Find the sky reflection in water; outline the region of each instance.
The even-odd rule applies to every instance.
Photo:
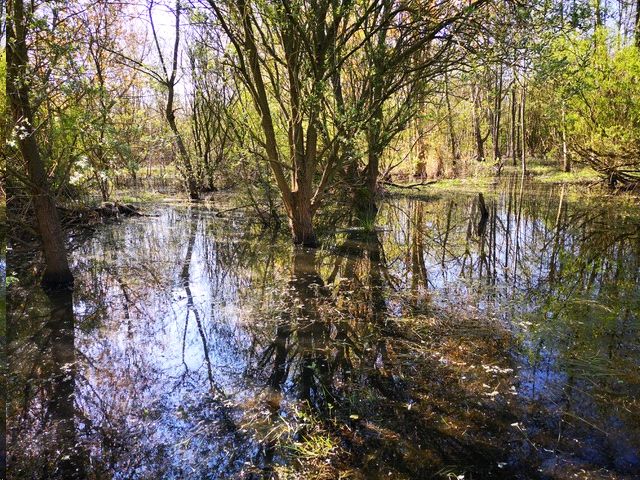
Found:
[[[318,251],[292,249],[287,239],[263,232],[242,217],[219,218],[205,207],[158,207],[159,217],[134,219],[102,228],[72,256],[78,284],[73,295],[46,296],[41,290],[16,287],[10,307],[8,437],[9,478],[258,478],[312,471],[318,478],[337,478],[339,471],[354,478],[445,478],[450,474],[478,478],[632,478],[640,469],[640,246],[638,209],[571,203],[561,187],[525,191],[513,182],[484,199],[490,216],[482,219],[479,195],[438,195],[428,201],[400,199],[386,201],[377,219],[379,232],[341,231]]]

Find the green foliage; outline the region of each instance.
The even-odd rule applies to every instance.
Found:
[[[618,181],[631,182],[640,180],[640,52],[633,45],[617,50],[611,48],[611,34],[600,27],[593,36],[587,37],[574,34],[556,39],[549,47],[548,54],[538,66],[536,82],[532,95],[545,110],[546,124],[558,133],[563,128],[560,110],[566,107],[566,131],[570,149],[574,151],[580,159],[608,178],[614,184]],[[555,135],[557,145],[559,135]]]

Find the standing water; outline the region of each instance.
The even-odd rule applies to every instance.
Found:
[[[572,199],[562,187],[537,187],[511,182],[488,195],[438,193],[427,199],[388,199],[382,206],[375,231],[343,230],[327,238],[319,250],[294,249],[287,238],[260,230],[248,217],[220,217],[205,206],[158,206],[156,215],[104,226],[72,253],[76,291],[48,296],[30,283],[26,269],[12,265],[19,280],[9,286],[8,391],[8,478],[170,479],[287,478],[484,479],[488,478],[631,479],[640,476],[640,215],[637,206]]]

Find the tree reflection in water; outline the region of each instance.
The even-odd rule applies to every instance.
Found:
[[[88,453],[77,440],[79,430],[85,421],[75,404],[76,365],[75,348],[75,326],[72,293],[68,290],[47,293],[43,302],[44,311],[42,317],[36,317],[31,354],[32,363],[16,365],[13,355],[9,355],[12,370],[28,368],[29,382],[23,385],[23,402],[9,431],[9,444],[13,451],[9,458],[10,478],[14,467],[17,472],[30,472],[30,476],[38,478],[67,479],[84,479],[87,475]],[[23,456],[38,452],[34,457]]]
[[[573,205],[564,190],[525,188],[517,178],[491,193],[388,201],[378,213],[378,231],[341,230],[319,250],[292,249],[285,238],[269,235],[243,217],[218,218],[206,208],[163,207],[160,217],[136,219],[105,227],[73,257],[78,284],[73,302],[49,299],[25,279],[12,291],[8,419],[9,478],[241,478],[260,478],[313,475],[317,478],[424,478],[463,474],[468,478],[562,478],[585,471],[586,478],[631,478],[640,466],[639,376],[640,248],[637,210]]]

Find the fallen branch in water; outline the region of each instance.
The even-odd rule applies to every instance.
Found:
[[[121,215],[126,216],[147,216],[147,215],[140,213],[138,207],[131,204],[125,204],[118,202],[104,202],[99,206],[92,209],[102,217],[113,217],[117,218]]]
[[[388,181],[382,181],[383,184],[392,186],[398,188],[410,189],[411,188],[417,188],[421,186],[425,186],[437,183],[439,181],[437,180],[433,180],[431,181],[418,183],[405,185],[392,182]]]
[[[253,206],[252,204],[246,204],[248,205],[243,205],[222,210],[216,212],[215,215],[216,216],[220,217],[229,212],[230,212],[241,209],[246,208]]]

